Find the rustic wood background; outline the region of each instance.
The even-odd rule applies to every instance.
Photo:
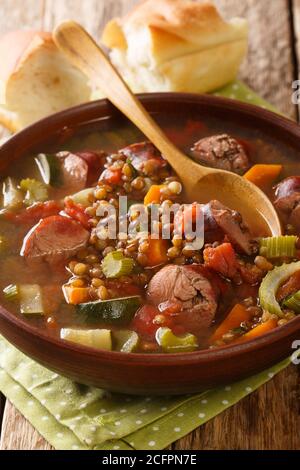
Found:
[[[290,366],[266,385],[217,417],[172,445],[170,449],[300,449],[300,367]],[[243,16],[248,18],[250,26],[250,45],[248,57],[241,70],[241,76],[253,89],[283,112],[293,119],[299,119],[299,109],[291,103],[292,81],[299,78],[300,48],[300,0],[216,0],[215,2],[225,16]],[[63,19],[74,19],[80,22],[98,39],[103,26],[107,20],[130,9],[138,1],[130,0],[0,0],[0,33],[21,28],[31,28],[50,30]],[[0,449],[51,449],[51,447],[4,397],[0,397],[0,424],[2,419],[1,441]]]

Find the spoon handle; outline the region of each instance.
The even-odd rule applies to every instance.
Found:
[[[144,134],[160,151],[176,172],[181,175],[187,172],[191,174],[193,165],[196,165],[193,161],[178,150],[162,131],[129,88],[101,49],[87,32],[78,24],[72,21],[65,21],[56,28],[53,34],[56,45],[66,54],[70,61],[87,75],[92,83],[100,88],[109,100],[141,130]],[[203,175],[209,173],[209,169],[202,167],[203,171]],[[198,169],[198,181],[199,175],[200,165],[197,165]]]

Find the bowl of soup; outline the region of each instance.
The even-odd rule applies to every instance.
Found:
[[[21,131],[2,146],[0,152],[2,195],[0,217],[0,250],[1,262],[0,285],[0,332],[19,349],[48,368],[79,382],[125,393],[189,393],[238,379],[262,370],[293,352],[292,344],[300,335],[300,185],[298,154],[300,149],[298,125],[280,116],[253,106],[217,97],[182,94],[163,93],[140,95],[141,101],[173,142],[193,159],[202,164],[235,172],[257,184],[271,199],[282,222],[282,237],[272,237],[253,221],[246,220],[232,207],[227,207],[217,198],[200,201],[186,201],[180,180],[157,149],[106,100],[85,104],[51,116]]]

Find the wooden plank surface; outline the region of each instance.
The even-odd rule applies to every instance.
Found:
[[[172,449],[300,449],[299,392],[300,388],[299,367],[291,366],[274,379],[254,393],[194,432],[173,444]],[[250,41],[248,57],[241,70],[241,77],[256,91],[292,118],[297,118],[297,109],[291,102],[292,82],[299,74],[298,67],[300,55],[300,0],[275,0],[271,1],[251,0],[216,0],[215,2],[226,16],[244,16],[248,18],[250,27]],[[45,0],[13,0],[1,0],[0,33],[16,28],[39,28],[50,30],[63,19],[71,18],[81,22],[95,38],[99,38],[103,24],[110,18],[121,14],[135,4],[136,0]],[[51,449],[49,445],[7,400],[3,418],[0,449]]]

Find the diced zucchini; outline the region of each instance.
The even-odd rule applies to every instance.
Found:
[[[22,314],[29,315],[37,315],[35,314],[43,315],[44,311],[42,299],[42,290],[40,286],[36,284],[22,284],[18,286],[20,305],[20,310]]]
[[[107,300],[82,303],[75,306],[76,310],[83,318],[87,323],[100,323],[122,325],[129,324],[138,308],[141,304],[141,298],[138,296],[129,296],[131,297],[118,298]]]
[[[136,332],[129,330],[117,330],[119,331],[114,331],[112,332],[114,343],[114,350],[118,350],[117,351],[129,353],[130,352],[134,352],[138,346],[139,340],[138,334]]]
[[[7,209],[17,209],[21,207],[22,207],[23,203],[24,196],[23,192],[19,189],[18,188],[16,181],[12,178],[9,177],[4,180],[3,185],[3,207]]]
[[[9,284],[11,285],[9,285],[3,289],[3,294],[5,299],[9,301],[15,301],[19,299],[19,290],[17,285]]]
[[[50,154],[41,154],[36,155],[35,161],[38,167],[42,178],[45,184],[53,186],[60,186],[62,183],[61,165],[56,155]]]
[[[86,346],[95,348],[100,349],[108,350],[112,350],[112,346],[111,331],[107,329],[100,329],[88,330],[67,328],[63,328],[60,332],[60,337],[65,340]]]
[[[42,202],[47,200],[48,198],[48,192],[47,188],[44,183],[41,182],[34,179],[27,178],[20,181],[20,187],[25,193],[24,203],[29,206],[37,202]]]
[[[289,235],[284,236],[270,237],[265,238],[261,238],[259,241],[260,254],[266,257],[271,259],[273,258],[288,257],[292,258],[295,257],[296,251],[296,242],[298,238],[297,236]]]
[[[300,314],[300,290],[295,293],[287,297],[284,301],[282,305],[287,308],[294,311],[295,313]]]
[[[132,258],[128,258],[124,257],[123,253],[119,251],[113,251],[106,255],[102,262],[102,268],[104,275],[108,278],[116,278],[130,274],[132,270],[134,265],[134,261]]]
[[[94,188],[86,188],[70,196],[74,203],[76,204],[80,204],[85,207],[87,207],[91,204],[89,198],[94,192]]]
[[[185,352],[189,352],[193,351],[198,348],[198,342],[196,337],[192,334],[188,333],[182,336],[177,336],[168,328],[164,327],[160,327],[156,333],[156,338],[157,342],[161,347],[163,351],[168,353]]]
[[[269,271],[267,275],[263,279],[259,289],[259,298],[261,307],[266,310],[272,314],[276,314],[280,317],[283,317],[283,313],[279,304],[276,298],[277,291],[281,284],[296,272],[300,270],[300,261],[296,262],[293,262],[289,264],[284,264]]]

